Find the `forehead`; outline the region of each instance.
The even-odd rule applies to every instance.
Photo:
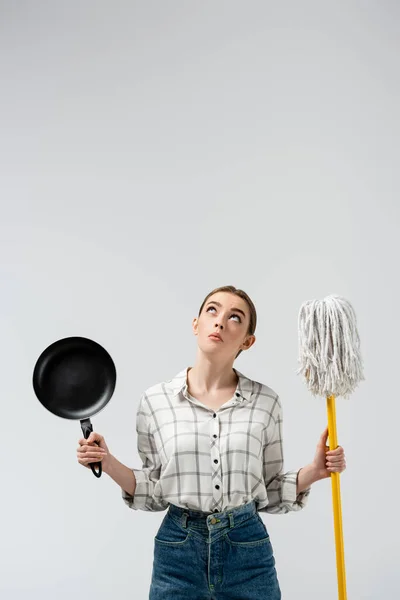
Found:
[[[209,302],[217,302],[221,303],[223,307],[225,307],[229,309],[238,308],[244,311],[247,316],[248,312],[248,306],[246,301],[238,296],[229,292],[217,292],[208,298],[205,304],[206,307]]]

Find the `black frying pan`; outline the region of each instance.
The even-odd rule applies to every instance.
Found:
[[[110,355],[101,345],[89,339],[75,336],[58,340],[46,348],[39,357],[34,368],[33,377],[33,387],[37,397],[44,407],[57,416],[69,419],[80,420],[83,435],[86,440],[93,430],[90,417],[104,408],[112,396],[116,383],[116,368]],[[100,477],[102,473],[102,467],[101,462],[89,463],[95,476]]]

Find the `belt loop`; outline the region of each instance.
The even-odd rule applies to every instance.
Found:
[[[185,528],[187,528],[187,519],[189,515],[187,513],[183,513],[181,518],[182,520],[182,526]]]
[[[232,513],[228,513],[230,525],[230,528],[234,527],[234,518]]]

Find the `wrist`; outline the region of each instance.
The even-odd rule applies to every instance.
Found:
[[[115,457],[113,455],[109,454],[103,459],[102,464],[102,471],[107,474],[110,475],[110,474],[112,470],[114,461],[115,461]]]

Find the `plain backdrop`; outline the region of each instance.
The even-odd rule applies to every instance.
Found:
[[[169,378],[194,361],[197,341],[190,326],[206,294],[216,286],[232,284],[245,290],[255,302],[259,317],[255,345],[235,361],[235,368],[277,390],[283,402],[285,471],[310,463],[327,420],[325,398],[313,398],[297,374],[297,314],[303,301],[334,293],[347,297],[356,311],[366,378],[347,401],[337,397],[338,442],[345,448],[348,469],[340,476],[348,599],[400,598],[398,478],[399,274],[399,59],[400,7],[396,1],[279,2],[255,1],[8,1],[0,1],[1,399],[0,595],[4,600],[147,599],[151,573],[154,537],[165,514],[130,510],[123,502],[120,488],[105,474],[99,479],[77,462],[76,449],[82,433],[79,422],[55,417],[40,404],[33,392],[32,373],[38,355],[55,340],[75,334],[95,339],[111,353],[117,368],[117,385],[110,403],[90,420],[118,459],[130,467],[141,467],[136,445],[135,417],[140,394],[149,386]],[[283,599],[336,600],[337,586],[331,480],[314,483],[307,507],[298,513],[262,516],[271,536]]]

